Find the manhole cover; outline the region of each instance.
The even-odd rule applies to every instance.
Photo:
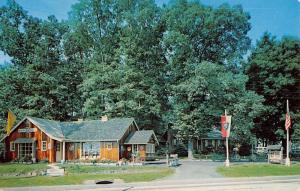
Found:
[[[95,182],[97,184],[111,184],[114,182],[110,180],[100,180]]]

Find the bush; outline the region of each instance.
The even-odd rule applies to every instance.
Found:
[[[214,153],[211,155],[212,160],[215,161],[224,161],[225,159],[225,158],[224,154],[220,154]]]
[[[158,156],[165,156],[166,154],[167,149],[164,147],[160,147],[160,148],[156,150],[155,155]]]
[[[188,152],[185,146],[183,145],[179,145],[177,146],[169,153],[174,154],[178,154],[179,157],[183,157],[188,155]]]
[[[251,145],[246,144],[242,144],[239,149],[238,154],[241,156],[249,156],[251,153]]]
[[[202,154],[207,155],[214,152],[214,150],[212,146],[210,145],[208,146],[207,146],[202,150]]]
[[[215,151],[215,153],[222,154],[224,154],[226,151],[226,147],[224,145],[220,145],[220,147],[219,145]]]
[[[48,163],[49,162],[48,158],[45,158],[45,159],[38,161],[41,163]]]

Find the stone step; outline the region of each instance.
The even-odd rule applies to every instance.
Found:
[[[60,174],[56,173],[57,174],[54,173],[52,174],[48,174],[48,176],[64,176],[64,174]]]
[[[47,169],[47,175],[50,176],[63,176],[64,174],[64,169]]]

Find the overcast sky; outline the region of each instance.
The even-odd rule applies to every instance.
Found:
[[[280,38],[285,35],[296,36],[300,38],[300,0],[202,0],[201,2],[206,5],[217,7],[224,3],[228,3],[231,5],[241,4],[245,11],[249,12],[251,16],[251,20],[250,20],[252,28],[249,35],[252,40],[252,44],[255,44],[256,40],[259,39],[264,32],[267,31],[276,36]],[[50,15],[55,15],[59,19],[67,19],[72,4],[76,3],[79,0],[15,0],[31,15],[41,18],[46,18]],[[9,57],[4,55],[0,51],[0,63],[2,63],[9,60]],[[170,0],[155,0],[160,5],[168,2]],[[0,0],[0,6],[5,6],[6,0]]]

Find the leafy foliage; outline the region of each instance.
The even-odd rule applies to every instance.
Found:
[[[300,77],[300,42],[298,38],[286,37],[279,41],[267,33],[265,33],[253,51],[249,59],[249,62],[246,69],[246,73],[249,77],[248,87],[264,97],[266,99],[263,103],[265,107],[265,110],[263,115],[256,119],[256,125],[255,132],[258,137],[273,141],[279,140],[284,138],[284,125],[286,109],[286,100],[289,99],[292,122],[292,129],[299,130],[299,119],[300,103],[299,99],[300,91],[299,93]]]
[[[271,138],[276,132],[266,130],[268,126],[254,124],[267,124],[272,120],[272,125],[281,116],[284,97],[289,92],[289,97],[296,95],[289,90],[299,85],[299,41],[288,37],[279,42],[270,37],[264,37],[253,51],[245,70],[247,75],[243,74],[241,60],[250,47],[250,40],[247,34],[250,29],[249,16],[240,6],[230,6],[226,4],[216,8],[205,6],[198,2],[190,2],[186,0],[173,1],[162,7],[158,7],[153,0],[138,1],[116,0],[81,0],[73,5],[67,21],[58,21],[53,15],[44,20],[30,16],[24,9],[13,0],[8,0],[7,5],[0,8],[0,50],[12,57],[11,64],[0,68],[0,126],[5,126],[6,110],[11,109],[19,119],[27,115],[59,120],[73,120],[79,118],[97,119],[102,115],[113,117],[134,117],[141,128],[154,129],[157,134],[164,134],[167,126],[178,130],[178,136],[183,139],[196,138],[205,134],[213,126],[218,126],[220,116],[226,109],[233,117],[232,137],[234,142],[248,142],[254,131],[259,137]],[[295,108],[291,108],[293,116],[297,115]],[[296,105],[296,99],[291,99],[291,105]],[[264,117],[259,115],[264,111]]]

